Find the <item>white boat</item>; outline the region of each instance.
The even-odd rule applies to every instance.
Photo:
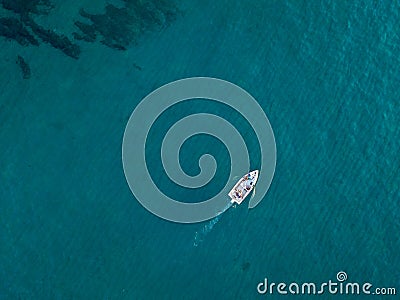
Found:
[[[231,203],[234,203],[241,204],[244,200],[251,192],[254,188],[257,181],[259,172],[258,170],[255,170],[248,173],[241,178],[232,189],[228,194],[231,199]]]

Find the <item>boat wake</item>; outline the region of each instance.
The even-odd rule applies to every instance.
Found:
[[[255,197],[254,196],[256,195],[256,189],[255,186],[252,194],[251,199]]]
[[[222,214],[223,213],[229,208],[233,205],[232,204],[230,201],[217,216],[205,224],[201,229],[201,230],[195,232],[193,246],[196,247],[201,243],[203,242],[206,236],[213,228],[218,221],[219,221]]]

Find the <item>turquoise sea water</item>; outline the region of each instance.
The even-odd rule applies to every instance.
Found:
[[[400,59],[399,2],[357,1],[347,4],[335,1],[324,1],[318,4],[311,1],[205,1],[177,3],[180,12],[167,27],[146,30],[135,44],[120,52],[99,43],[76,42],[81,46],[81,56],[76,60],[44,43],[37,47],[21,45],[1,38],[0,132],[0,299],[245,299],[260,298],[279,299],[288,296],[274,295],[258,296],[256,287],[265,277],[274,282],[324,282],[335,279],[338,271],[345,271],[352,282],[371,282],[374,287],[395,287],[400,294],[400,209],[399,205],[400,163],[398,152],[400,145]],[[121,160],[121,144],[126,122],[140,100],[156,88],[171,81],[192,76],[216,77],[236,83],[253,95],[267,114],[275,133],[278,159],[274,180],[263,202],[252,211],[243,206],[229,209],[216,220],[199,224],[183,225],[164,221],[145,210],[134,198],[125,180]],[[213,153],[219,164],[218,174],[208,189],[195,195],[201,201],[225,184],[229,167],[229,156],[224,147],[208,137],[200,136],[185,144],[181,158],[183,168],[193,175],[198,171],[198,144],[211,145],[202,149]],[[34,17],[41,24],[71,37],[81,6],[96,14],[104,11],[105,1],[77,1],[71,2],[53,1],[55,7],[48,15]],[[162,122],[153,133],[150,169],[162,191],[183,201],[193,196],[175,186],[162,172],[157,151],[163,132]],[[163,121],[168,122],[193,110],[215,111],[238,126],[247,126],[235,112],[227,111],[217,105],[198,108],[178,105]],[[17,55],[22,55],[31,67],[31,77],[24,80],[15,61]],[[349,299],[354,297],[327,294],[313,297],[324,299]],[[250,133],[246,140],[250,149],[258,145]],[[251,164],[259,164],[259,155],[255,150]],[[11,13],[3,8],[0,13],[5,16]]]

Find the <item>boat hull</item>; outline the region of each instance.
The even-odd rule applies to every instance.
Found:
[[[239,180],[228,194],[228,195],[231,199],[231,203],[241,204],[245,199],[252,191],[253,190],[258,179],[259,171],[255,170],[250,172],[245,175]]]

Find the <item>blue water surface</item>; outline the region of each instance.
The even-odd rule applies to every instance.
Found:
[[[400,8],[397,2],[357,1],[268,1],[195,0],[175,3],[181,12],[167,25],[147,29],[125,50],[116,50],[97,42],[75,41],[82,48],[79,59],[71,58],[47,43],[36,46],[23,46],[12,40],[1,38],[0,106],[0,299],[258,299],[257,286],[265,277],[274,282],[324,282],[335,279],[338,271],[345,271],[352,282],[371,282],[374,287],[396,287],[400,293],[400,209],[399,205],[400,163],[398,152],[400,145],[400,35],[399,30]],[[121,159],[122,138],[127,120],[138,103],[154,89],[174,80],[196,76],[216,77],[233,82],[251,93],[267,114],[275,134],[278,157],[275,176],[270,189],[261,204],[251,211],[245,204],[228,210],[213,223],[182,225],[163,220],[151,214],[136,201],[125,180]],[[195,194],[174,185],[161,168],[158,150],[166,127],[159,123],[149,147],[149,164],[154,179],[164,192],[181,200],[205,199],[225,185],[230,168],[229,155],[223,145],[208,137],[200,136],[185,144],[180,157],[183,168],[193,175],[198,171],[199,143],[214,155],[219,164],[217,175],[206,189]],[[97,14],[104,11],[104,1],[53,1],[54,7],[47,15],[34,15],[37,22],[71,38],[80,7]],[[193,106],[177,105],[163,122],[200,110],[217,113],[238,126],[247,126],[237,113],[212,103],[199,109]],[[31,68],[31,77],[24,80],[15,61],[17,55],[23,56]],[[249,134],[246,140],[250,149],[257,149],[258,141]],[[320,299],[349,299],[353,297],[325,294]],[[255,150],[251,157],[254,167],[260,163],[259,151]],[[284,295],[264,295],[267,299],[282,299]],[[13,13],[3,8],[1,14],[6,16]]]

